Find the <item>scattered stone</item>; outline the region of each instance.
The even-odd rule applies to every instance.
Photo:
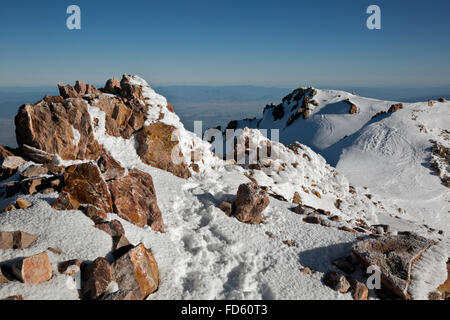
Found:
[[[339,292],[342,293],[347,293],[350,288],[350,284],[345,277],[345,276],[336,272],[328,272],[324,277],[323,282],[328,286],[334,290]]]
[[[354,265],[351,257],[349,256],[347,257],[338,259],[333,261],[333,265],[334,265],[341,270],[348,274],[352,274],[355,270],[355,266]]]
[[[51,163],[54,157],[54,155],[39,149],[30,146],[26,144],[21,145],[21,150],[24,156],[29,159],[37,163],[47,164]]]
[[[312,189],[311,192],[311,193],[315,195],[316,197],[321,198],[321,194],[316,190]]]
[[[114,293],[106,294],[99,299],[100,300],[120,301],[121,300],[139,300],[139,299],[133,292],[125,290],[120,290]]]
[[[32,165],[29,167],[21,173],[21,176],[25,178],[32,178],[47,174],[48,173],[48,169],[46,167],[34,165]]]
[[[56,210],[77,210],[83,204],[90,204],[106,212],[112,212],[112,200],[107,186],[101,175],[99,168],[95,164],[89,163],[84,163],[82,164],[74,165],[67,168],[64,178],[65,186],[53,206]]]
[[[135,135],[139,145],[137,153],[145,164],[170,172],[179,177],[184,178],[188,178],[192,176],[187,165],[183,160],[183,155],[179,146],[179,142],[174,140],[176,128],[172,126],[160,122],[146,127]],[[178,155],[179,164],[174,162],[173,155]]]
[[[9,170],[13,171],[18,169],[21,165],[25,164],[26,162],[23,158],[16,156],[7,156],[1,163],[1,169],[5,170]]]
[[[37,284],[45,282],[51,279],[52,275],[52,267],[49,260],[46,252],[42,252],[42,253],[22,259],[18,263],[14,264],[12,270],[15,276],[25,284]]]
[[[10,211],[17,210],[17,209],[14,204],[12,204],[8,205],[8,206],[4,208],[2,212],[6,212]]]
[[[104,293],[105,293],[108,287],[113,280],[112,268],[108,261],[102,257],[98,257],[94,262],[87,266],[83,273],[83,277],[85,281],[83,288],[83,293],[84,297],[90,300],[96,299]]]
[[[7,301],[19,301],[24,300],[22,296],[20,295],[14,295],[16,296],[11,296],[0,300]]]
[[[442,300],[442,294],[438,291],[433,291],[428,294],[428,299],[431,300]]]
[[[268,231],[265,232],[265,233],[269,238],[274,239],[275,237],[276,236],[272,233]]]
[[[329,217],[329,221],[330,220],[334,222],[342,222],[342,218],[339,216],[336,215],[334,216]]]
[[[23,192],[31,195],[36,193],[43,187],[41,187],[43,180],[42,178],[32,178],[34,179],[30,179],[21,181],[20,186]]]
[[[433,100],[428,100],[428,105],[429,107],[433,107],[434,105],[434,104]]]
[[[63,254],[62,253],[62,251],[56,248],[50,247],[48,248],[47,249],[47,250],[54,254],[59,255]]]
[[[290,247],[296,247],[296,244],[294,240],[284,240],[283,243],[284,244]]]
[[[227,216],[231,216],[232,214],[232,203],[225,201],[224,201],[219,205],[219,209],[223,211]]]
[[[444,103],[448,101],[444,98],[440,98],[438,101],[441,103]]]
[[[411,297],[408,291],[410,283],[410,273],[414,262],[420,259],[421,255],[434,244],[434,241],[422,237],[412,233],[400,233],[397,235],[383,236],[358,242],[353,245],[352,251],[363,266],[368,267],[371,265],[375,265],[379,267],[382,274],[381,281],[387,288],[400,297],[404,299],[410,299]]]
[[[344,231],[353,233],[357,232],[353,229],[347,226],[343,226],[338,229]]]
[[[12,249],[16,250],[17,249],[22,250],[27,248],[32,245],[36,240],[37,242],[37,237],[31,234],[22,231],[18,231],[8,232],[2,231],[0,234],[0,249],[5,250]]]
[[[447,279],[443,284],[438,287],[438,289],[442,294],[444,298],[445,299],[446,299],[450,298],[450,258],[447,263],[447,271],[448,275]]]
[[[142,227],[148,225],[154,230],[160,232],[164,232],[162,215],[157,203],[156,192],[153,183],[152,177],[148,174],[138,170],[130,170],[127,176],[117,180],[110,181],[108,184],[113,199],[114,207],[114,211],[122,218],[138,226]]]
[[[304,267],[306,268],[302,268],[301,271],[302,273],[310,275],[311,273],[312,275],[312,270],[308,267]]]
[[[259,187],[256,183],[251,182],[246,184],[241,184],[238,189],[237,195],[234,204],[235,209],[233,215],[240,221],[244,223],[255,224],[261,223],[262,219],[262,213],[267,206],[269,205],[270,201],[267,196],[267,192]]]
[[[80,272],[83,261],[78,259],[74,259],[74,260],[65,261],[58,264],[58,269],[59,273],[60,273],[67,276],[73,276],[77,273]]]
[[[297,192],[295,192],[293,198],[292,202],[295,204],[302,204],[302,200],[300,194]]]
[[[133,292],[138,299],[145,299],[150,294],[157,290],[159,283],[158,265],[151,252],[151,251],[145,248],[144,244],[141,244],[133,248],[113,263],[113,271],[115,280],[118,284],[120,289]]]
[[[26,200],[21,198],[19,198],[16,200],[16,204],[18,208],[22,209],[26,209],[32,206],[33,204]]]
[[[304,222],[312,224],[321,224],[322,222],[320,218],[314,215],[309,215],[304,218],[303,219]]]
[[[0,146],[0,161],[1,161],[8,157],[13,156],[14,156],[14,154],[1,145]]]
[[[356,284],[352,285],[353,289],[353,293],[352,295],[354,300],[368,300],[368,294],[369,292],[367,286],[361,282],[355,281],[355,283]]]

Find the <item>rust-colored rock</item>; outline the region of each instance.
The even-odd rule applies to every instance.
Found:
[[[26,209],[32,206],[33,204],[30,202],[24,199],[20,198],[19,197],[16,201],[16,204],[18,208],[22,209]]]
[[[231,216],[232,212],[232,203],[225,201],[224,201],[219,205],[219,209],[223,211],[227,216]]]
[[[106,118],[106,123],[105,125],[107,134],[113,136],[117,137],[121,136],[126,139],[130,138],[134,132],[133,128],[129,124],[129,122],[133,112],[129,107],[124,104],[123,100],[119,97],[112,97],[104,95],[100,97],[96,100],[91,103],[92,105],[97,107],[105,112]]]
[[[3,273],[0,267],[0,284],[2,284],[10,282],[10,281]]]
[[[369,292],[367,286],[361,282],[355,281],[354,285],[353,286],[353,291],[352,296],[354,300],[367,300],[368,298],[368,294]]]
[[[323,282],[328,286],[334,290],[339,292],[342,293],[346,293],[350,288],[350,284],[345,277],[345,276],[336,272],[328,272],[324,277]]]
[[[297,192],[295,192],[293,198],[292,202],[295,204],[302,204],[302,200],[300,194]]]
[[[98,257],[94,262],[87,266],[83,273],[83,278],[85,281],[82,291],[85,298],[92,300],[97,298],[106,292],[107,288],[113,280],[112,268],[108,261],[102,257]]]
[[[149,126],[137,133],[136,137],[139,144],[137,152],[143,162],[151,166],[170,172],[179,177],[184,178],[189,178],[191,174],[187,165],[182,161],[183,155],[179,147],[179,143],[173,135],[176,129],[175,127],[160,122]]]
[[[79,259],[72,259],[74,260],[65,261],[58,264],[58,271],[62,274],[68,276],[72,276],[79,272],[80,272],[83,261]]]
[[[82,210],[85,215],[91,219],[94,223],[98,224],[102,223],[106,221],[108,217],[106,212],[103,210],[93,205],[89,204],[82,207]]]
[[[403,104],[401,103],[397,103],[399,104],[393,104],[388,111],[389,113],[393,113],[398,111],[402,109],[403,109]]]
[[[13,295],[15,296],[10,296],[6,298],[2,299],[0,299],[0,300],[7,301],[19,301],[24,300],[22,296],[20,295]]]
[[[395,236],[390,235],[361,241],[353,245],[352,251],[360,262],[367,268],[371,265],[375,265],[379,267],[382,274],[381,281],[388,289],[403,299],[410,299],[411,297],[408,291],[413,263],[418,260],[425,251],[434,245],[434,241],[422,237],[412,233],[402,233]]]
[[[70,98],[79,98],[81,97],[79,93],[70,85],[65,85],[62,83],[57,83],[60,95],[65,99]]]
[[[17,210],[16,206],[13,204],[11,204],[7,206],[3,209],[2,213],[3,211],[3,213],[5,212],[14,211],[12,210]]]
[[[259,187],[256,183],[251,182],[246,184],[242,184],[239,186],[236,198],[234,205],[235,211],[234,209],[233,215],[240,221],[246,223],[253,224],[257,224],[261,223],[262,219],[262,213],[267,206],[269,205],[270,201],[267,196],[267,192]]]
[[[301,269],[301,273],[310,275],[311,273],[312,275],[312,270],[308,267],[304,267],[306,268]]]
[[[133,292],[139,299],[144,299],[153,292],[157,290],[159,283],[159,275],[157,263],[150,250],[146,249],[142,243],[133,248],[113,263],[113,271],[115,280],[118,284],[120,289]]]
[[[103,90],[104,93],[106,93],[118,95],[120,94],[121,89],[119,80],[117,78],[108,79]]]
[[[42,160],[48,162],[48,156],[56,154],[65,160],[97,160],[101,153],[101,147],[95,139],[93,133],[87,102],[82,99],[69,99],[63,103],[47,103],[44,99],[33,105],[27,104],[22,106],[19,110],[15,118],[17,143],[21,148],[26,145],[34,148],[43,151]]]
[[[75,165],[68,167],[64,176],[65,187],[52,207],[58,210],[76,210],[83,204],[90,204],[106,212],[112,212],[112,200],[106,184],[102,177],[99,169],[95,164],[89,163],[82,163],[84,164]]]
[[[322,222],[321,220],[318,216],[314,215],[309,215],[304,218],[303,219],[304,222],[311,224],[322,224]]]
[[[156,192],[153,183],[152,177],[148,174],[138,170],[130,170],[128,175],[120,179],[111,181],[108,184],[114,203],[114,212],[124,219],[141,227],[148,225],[155,231],[164,232],[162,215],[157,203]]]
[[[23,259],[14,265],[12,269],[15,276],[25,284],[37,284],[45,282],[51,279],[52,275],[52,267],[49,260],[46,252],[42,252],[42,253],[29,257]]]
[[[10,156],[14,156],[14,154],[1,145],[0,146],[0,161],[1,161]]]
[[[97,163],[101,172],[102,172],[103,178],[107,181],[118,179],[124,176],[125,170],[126,169],[122,168],[118,161],[115,160],[108,152],[104,152],[101,156]]]
[[[440,103],[444,103],[447,102],[447,99],[443,98],[439,98],[438,100]]]
[[[37,239],[37,237],[31,234],[21,231],[12,231],[14,232],[0,231],[0,249],[6,250],[7,249],[21,249],[19,250],[25,249],[32,245]]]

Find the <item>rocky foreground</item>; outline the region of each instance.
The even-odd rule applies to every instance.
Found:
[[[346,179],[309,148],[298,143],[287,146],[267,140],[256,131],[246,129],[241,133],[242,147],[235,152],[235,160],[241,153],[248,156],[250,142],[260,150],[268,146],[279,158],[257,158],[255,163],[238,166],[235,161],[224,161],[210,152],[210,145],[184,129],[170,104],[138,77],[124,75],[121,81],[111,78],[101,90],[77,80],[76,86],[59,84],[60,96],[46,96],[41,101],[21,106],[15,119],[18,150],[0,146],[1,202],[4,206],[0,219],[0,299],[40,298],[28,288],[47,285],[57,289],[60,281],[70,281],[70,296],[61,293],[61,298],[119,300],[171,297],[169,291],[177,292],[176,298],[305,298],[304,293],[300,294],[273,283],[288,268],[293,273],[292,287],[306,283],[325,296],[312,295],[308,298],[348,297],[360,300],[381,298],[422,299],[449,299],[450,291],[448,237],[441,231],[414,225],[386,209],[370,195],[350,185]],[[316,263],[306,252],[320,249],[325,238],[328,246],[346,242],[342,250],[326,254],[325,262]],[[381,273],[382,288],[372,293],[367,286],[367,267],[377,265]],[[60,228],[72,236],[75,229],[84,231],[75,235],[71,248],[66,246],[66,238],[54,229]],[[55,222],[62,218],[73,219],[73,230]],[[394,223],[377,223],[381,215]],[[57,239],[63,239],[65,249],[58,248]],[[152,244],[145,240],[149,236],[156,240]],[[308,117],[305,108],[298,116]],[[359,111],[350,104],[350,113]],[[171,242],[168,246],[160,245],[162,241]],[[52,292],[51,298],[58,297],[58,292]],[[242,242],[247,242],[248,248],[242,248]],[[45,226],[54,223],[50,231]]]

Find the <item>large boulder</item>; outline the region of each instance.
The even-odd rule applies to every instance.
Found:
[[[92,263],[86,267],[83,273],[83,279],[85,280],[83,288],[83,293],[84,297],[90,300],[96,299],[106,292],[111,282],[113,281],[112,268],[108,261],[104,257],[99,257]]]
[[[157,263],[150,250],[145,248],[144,244],[141,244],[133,248],[117,260],[112,264],[114,278],[121,290],[133,292],[136,297],[140,299],[144,299],[153,292],[157,290],[159,283],[159,275]]]
[[[27,145],[45,152],[49,154],[57,154],[64,160],[97,160],[101,153],[102,149],[94,137],[87,102],[82,99],[67,99],[63,103],[50,101],[47,97],[33,105],[27,104],[22,106],[19,110],[15,118],[16,132],[16,137],[19,147]]]
[[[176,127],[159,122],[146,127],[135,135],[139,144],[137,152],[143,162],[151,166],[170,172],[179,177],[183,178],[187,178],[191,176],[188,166],[182,161],[183,155],[179,146],[179,141],[176,140],[175,134]]]
[[[130,170],[127,176],[119,179],[110,181],[108,184],[112,197],[114,206],[114,210],[120,217],[141,227],[148,225],[155,231],[163,232],[163,222],[161,213],[157,203],[156,192],[153,183],[152,177],[148,174],[138,170]]]
[[[29,257],[20,260],[14,264],[12,269],[15,276],[25,284],[37,284],[45,282],[51,279],[52,275],[52,267],[50,261],[46,252],[42,252],[42,253]]]
[[[56,210],[75,210],[79,209],[81,205],[86,204],[92,205],[106,212],[113,212],[112,207],[112,200],[106,183],[102,177],[98,166],[92,163],[82,163],[84,164],[73,165],[67,168],[64,177],[64,182],[65,186],[53,206]]]
[[[412,299],[408,291],[411,280],[411,272],[414,262],[420,259],[421,255],[432,246],[436,243],[433,241],[412,233],[402,233],[397,235],[393,235],[383,236],[358,242],[353,245],[352,251],[361,264],[367,267],[374,265],[378,267],[382,275],[381,280],[384,285],[391,291],[403,299]]]
[[[261,189],[256,183],[251,182],[246,184],[242,184],[239,186],[235,202],[234,203],[234,208],[233,215],[240,221],[245,223],[254,224],[259,224],[262,220],[262,213],[267,206],[268,206],[270,201],[265,190]]]

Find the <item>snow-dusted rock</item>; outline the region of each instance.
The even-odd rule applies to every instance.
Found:
[[[234,216],[240,221],[246,223],[253,224],[257,224],[261,223],[263,217],[262,213],[267,206],[269,205],[270,201],[267,196],[267,192],[259,187],[256,183],[251,182],[246,184],[241,184],[238,189],[238,190],[234,204],[234,210],[232,214]]]

